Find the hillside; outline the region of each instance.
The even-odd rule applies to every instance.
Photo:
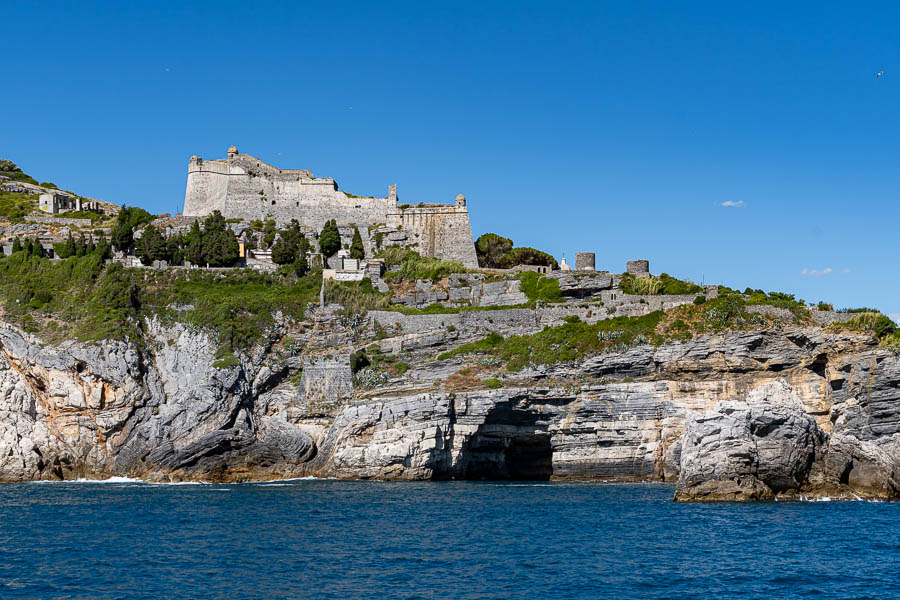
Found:
[[[697,285],[666,274],[652,275],[643,260],[628,264],[625,272],[466,268],[456,262],[422,257],[411,250],[385,247],[377,253],[384,272],[345,282],[333,281],[313,259],[323,235],[297,241],[289,229],[272,229],[271,245],[294,243],[303,248],[273,269],[126,266],[127,250],[140,254],[154,221],[144,210],[125,209],[94,237],[70,235],[53,256],[25,234],[0,262],[0,345],[0,481],[124,475],[149,479],[241,481],[306,475],[387,479],[598,479],[678,481],[678,499],[760,499],[806,495],[900,496],[900,335],[892,321],[875,310],[807,306],[789,294]],[[212,217],[187,233],[160,237],[170,254],[231,247],[230,229]],[[501,262],[513,252],[511,241],[478,251]]]

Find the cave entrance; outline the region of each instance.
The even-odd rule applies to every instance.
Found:
[[[471,480],[499,480],[546,481],[552,477],[552,451],[550,435],[545,432],[517,433],[508,435],[488,434],[477,434],[470,440],[466,465],[465,478]]]

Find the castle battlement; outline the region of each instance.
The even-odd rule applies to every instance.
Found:
[[[478,267],[465,198],[459,194],[455,204],[427,204],[409,205],[397,204],[396,185],[389,185],[387,197],[359,197],[340,191],[334,178],[316,178],[310,170],[294,169],[280,169],[252,155],[239,153],[236,146],[228,148],[227,158],[206,160],[194,155],[190,158],[183,215],[201,218],[218,209],[227,219],[239,218],[247,221],[272,219],[283,225],[295,219],[302,225],[319,231],[328,220],[334,219],[338,225],[355,224],[364,236],[368,230],[384,226],[408,232],[408,244],[423,255],[462,261],[468,267]]]

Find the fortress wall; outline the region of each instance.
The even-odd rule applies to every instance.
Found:
[[[378,226],[401,229],[406,236],[405,246],[411,247],[423,255],[460,261],[468,267],[477,268],[477,261],[466,205],[434,205],[397,209],[395,187],[386,198],[356,198],[339,191],[336,182],[330,178],[316,178],[308,170],[280,170],[250,155],[238,154],[226,160],[203,161],[194,157],[190,162],[183,215],[190,217],[203,217],[218,209],[228,219],[273,219],[281,226],[295,219],[302,225],[320,231],[328,220],[334,219],[339,226],[354,224],[360,229],[367,252],[372,252],[368,228]]]
[[[471,268],[477,268],[477,259],[473,242],[468,212],[466,208],[455,206],[436,205],[428,207],[403,208],[400,212],[390,215],[391,221],[408,234],[412,244],[417,244],[416,249],[421,254],[448,260],[456,260]]]

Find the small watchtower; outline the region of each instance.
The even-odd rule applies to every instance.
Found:
[[[465,208],[466,206],[466,199],[464,195],[463,194],[459,194],[456,198],[456,206],[461,208]]]
[[[227,155],[228,159],[231,159],[238,155],[238,150],[236,146],[233,145],[229,147],[227,151]]]

